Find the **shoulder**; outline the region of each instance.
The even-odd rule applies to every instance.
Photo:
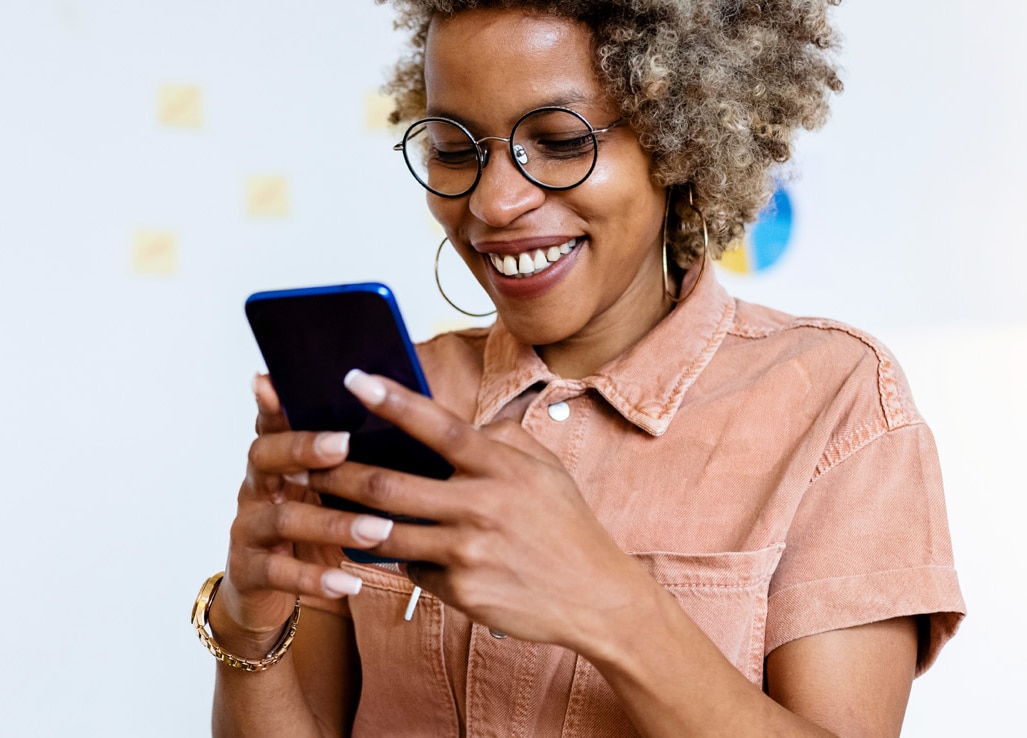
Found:
[[[474,328],[444,333],[416,345],[417,354],[433,397],[446,407],[462,417],[472,417],[478,389],[483,372],[485,347],[492,328]]]
[[[891,351],[880,341],[870,334],[839,321],[823,318],[793,316],[783,312],[737,300],[734,321],[728,332],[728,347],[748,356],[748,361],[764,367],[787,364],[800,369],[820,390],[836,394],[836,400],[848,399],[854,403],[868,405],[868,410],[878,410],[883,431],[923,422],[912,397],[906,377]]]

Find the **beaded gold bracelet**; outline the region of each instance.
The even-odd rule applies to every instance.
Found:
[[[251,660],[235,656],[224,650],[207,630],[209,613],[214,598],[224,577],[224,572],[220,572],[205,580],[193,606],[191,619],[200,641],[217,660],[231,667],[251,672],[262,672],[278,663],[290,647],[296,634],[300,613],[300,600],[297,596],[294,610],[279,639],[266,657],[259,660]]]

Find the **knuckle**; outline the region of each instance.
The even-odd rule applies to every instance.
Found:
[[[290,438],[288,453],[289,458],[296,462],[302,462],[309,459],[315,455],[314,448],[314,439],[313,434],[304,432],[302,433],[293,433]]]
[[[368,472],[364,485],[367,502],[373,507],[384,509],[388,509],[390,501],[394,499],[396,494],[395,476],[383,469],[375,468]]]
[[[485,603],[481,588],[473,577],[456,572],[449,576],[448,586],[454,601],[459,602],[461,607],[472,612],[481,608]]]
[[[259,568],[264,583],[269,586],[273,586],[280,580],[282,572],[282,562],[278,557],[272,556],[263,556],[260,561]]]
[[[275,538],[282,540],[287,540],[291,538],[295,531],[300,517],[299,503],[293,502],[286,502],[271,507],[271,528]]]
[[[487,552],[483,537],[479,535],[466,535],[456,544],[453,550],[453,560],[456,568],[463,570],[476,570],[483,564],[487,556]]]
[[[469,427],[464,423],[454,418],[447,418],[438,430],[438,436],[441,446],[455,450],[464,447],[468,440]]]
[[[476,531],[488,533],[498,531],[502,525],[502,521],[507,520],[510,512],[507,508],[506,497],[500,495],[472,492],[473,497],[467,500],[467,522]]]
[[[266,440],[259,437],[250,444],[248,455],[248,461],[250,466],[257,469],[261,469],[266,455]]]
[[[349,540],[349,524],[350,520],[346,515],[324,507],[318,509],[318,513],[314,525],[317,540],[324,541],[337,541],[341,543]]]

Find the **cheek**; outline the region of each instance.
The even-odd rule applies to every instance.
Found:
[[[608,224],[621,229],[635,231],[642,229],[653,223],[662,224],[666,196],[665,189],[654,184],[645,165],[629,167],[612,167],[601,169],[597,168],[586,183],[589,188],[589,210]]]
[[[429,211],[450,237],[454,234],[463,209],[461,203],[466,198],[455,199],[440,198],[429,193],[426,197],[426,201]]]

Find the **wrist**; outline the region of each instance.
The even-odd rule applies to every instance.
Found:
[[[563,645],[581,655],[601,670],[608,668],[632,670],[631,664],[639,660],[656,643],[668,644],[676,639],[684,614],[674,597],[631,557],[625,557],[624,562],[630,564],[620,570],[623,574],[600,589],[606,595],[593,602],[593,606],[582,610],[574,628],[573,642]]]
[[[285,656],[296,633],[300,612],[300,599],[296,598],[292,614],[283,625],[255,631],[242,628],[229,616],[223,603],[217,596],[225,574],[221,573],[209,578],[203,585],[193,607],[192,622],[199,638],[208,651],[223,664],[247,671],[262,671],[274,665]]]

